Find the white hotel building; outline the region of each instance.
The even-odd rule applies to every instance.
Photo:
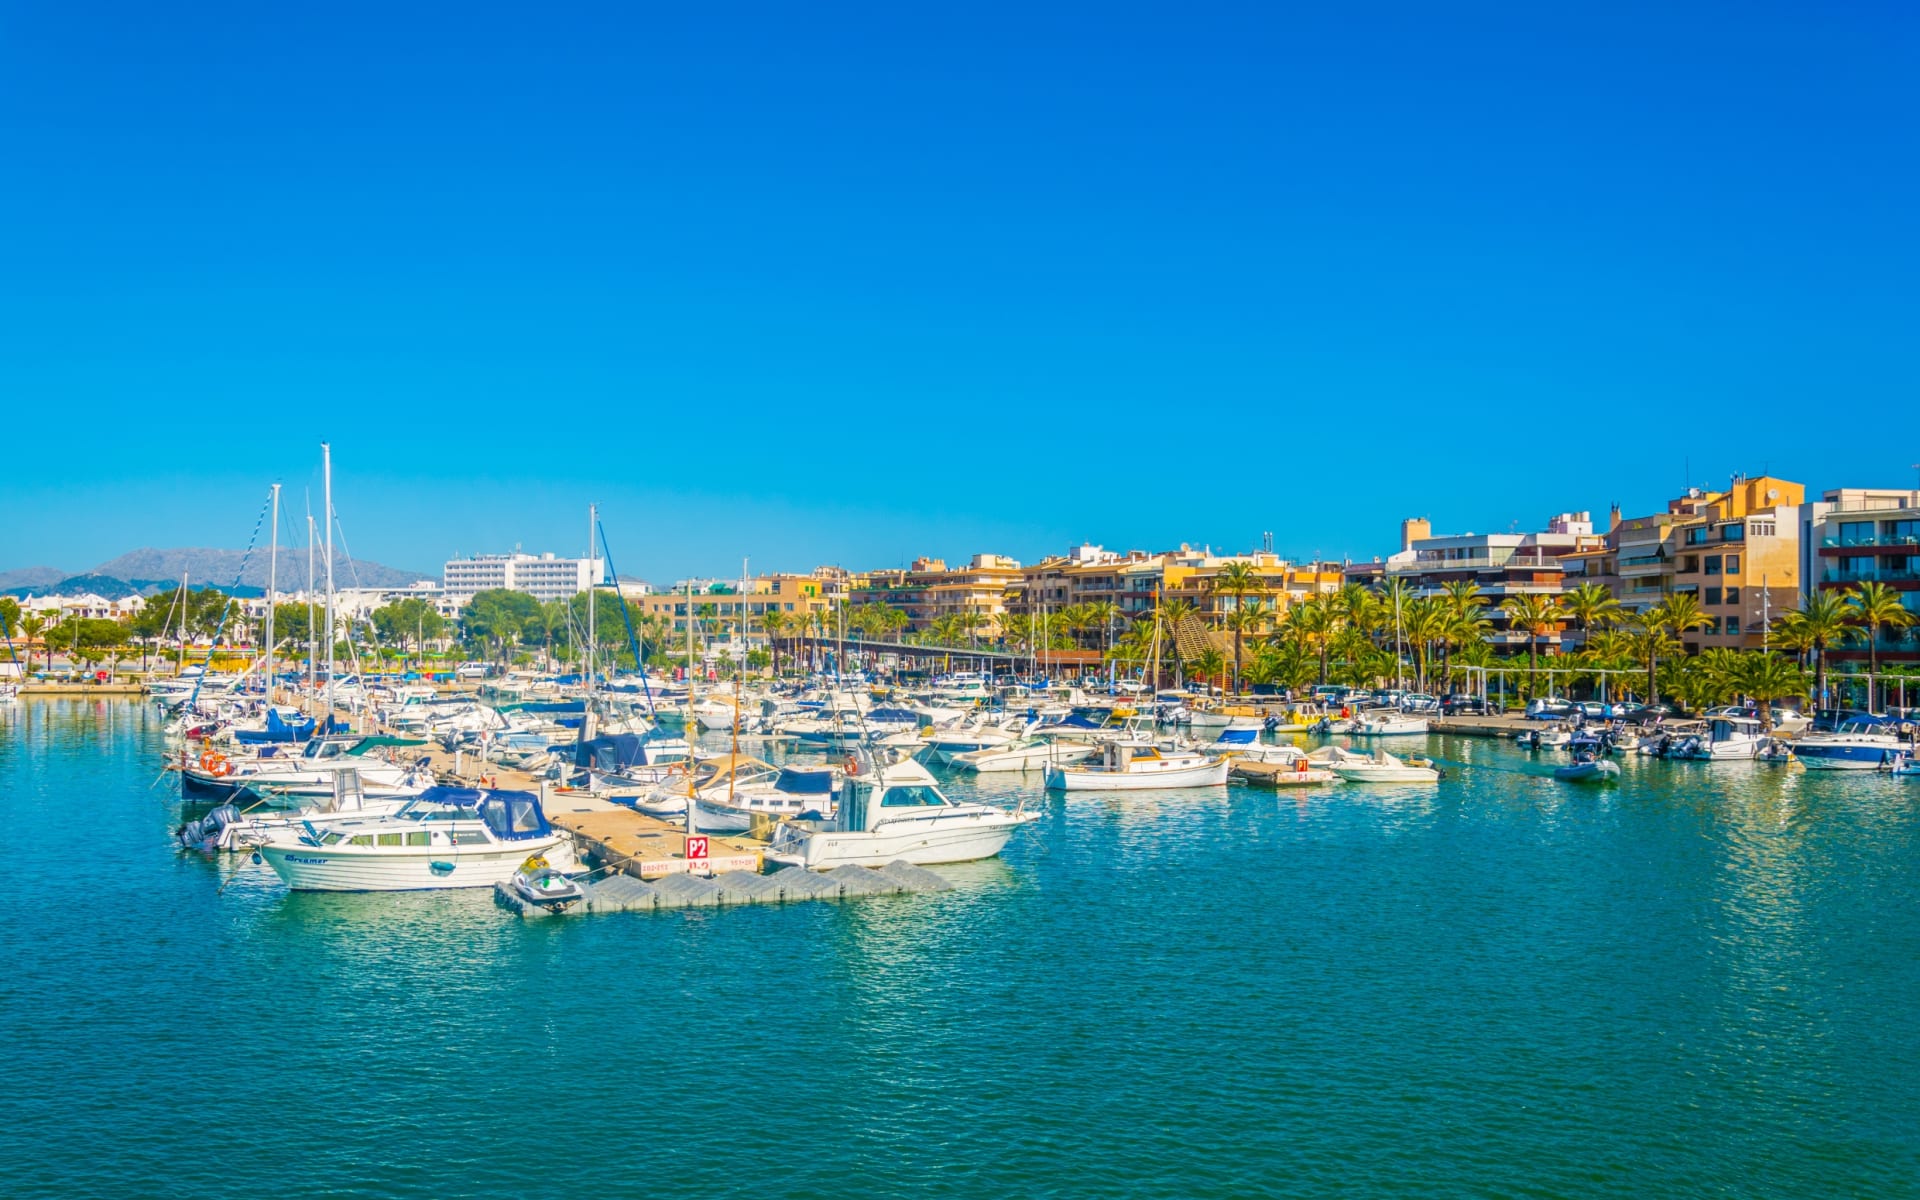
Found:
[[[541,600],[565,599],[604,583],[604,560],[596,558],[559,558],[552,554],[532,555],[515,553],[506,555],[483,555],[447,561],[443,567],[442,593],[455,604],[463,605],[479,591],[505,589],[528,593]]]

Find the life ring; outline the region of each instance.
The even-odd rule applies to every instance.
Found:
[[[857,760],[855,756],[850,755],[846,758],[844,766],[845,772],[848,776],[854,776],[859,773],[859,769]]]
[[[201,756],[200,764],[203,772],[218,778],[223,778],[232,774],[233,767],[229,760],[221,753],[214,751],[208,751]]]

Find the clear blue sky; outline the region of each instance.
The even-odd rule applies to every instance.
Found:
[[[622,570],[649,576],[874,564],[992,549],[1030,559],[1084,537],[1118,547],[1196,543],[1363,557],[1392,550],[1399,518],[1426,514],[1440,530],[1531,528],[1562,508],[1651,510],[1678,486],[1767,468],[1815,487],[1912,481],[1920,295],[1917,17],[1909,4],[1028,5],[266,5],[4,5],[0,19],[0,426],[19,435],[0,469],[0,565],[82,568],[137,545],[240,545],[268,481],[309,486],[323,437],[336,446],[340,512],[357,556],[430,570],[452,552],[578,547],[588,500],[601,501]]]

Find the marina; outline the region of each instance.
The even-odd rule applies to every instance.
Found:
[[[1583,789],[1550,778],[1566,754],[1542,757],[1505,738],[1434,734],[1419,744],[1446,773],[1436,786],[1336,784],[1287,792],[1249,786],[1048,796],[1037,777],[954,774],[941,785],[959,800],[1040,803],[1038,822],[989,861],[930,869],[946,887],[878,878],[858,897],[827,872],[656,872],[606,871],[557,919],[488,888],[377,894],[297,893],[243,854],[183,854],[168,839],[178,806],[149,791],[168,719],[141,700],[28,699],[0,713],[0,789],[15,824],[41,824],[84,792],[112,894],[144,920],[100,923],[70,905],[32,906],[13,919],[56,952],[30,959],[0,1013],[17,1064],[74,1057],[79,1037],[94,1046],[70,1088],[122,1097],[114,1134],[56,1123],[53,1108],[29,1100],[17,1127],[67,1151],[96,1150],[169,1122],[161,1063],[128,1051],[150,1031],[48,1020],[40,996],[158,985],[220,997],[222,1051],[234,1064],[196,1087],[206,1104],[310,1102],[355,1115],[400,1102],[418,1119],[465,1129],[500,1082],[498,1066],[456,1051],[482,1035],[511,1060],[586,1064],[633,1038],[637,1010],[651,1043],[683,1048],[578,1077],[546,1109],[578,1134],[605,1136],[667,1105],[695,1138],[728,1137],[734,1110],[712,1103],[720,1079],[732,1103],[820,1102],[853,1088],[888,1106],[935,1103],[914,1130],[961,1121],[975,1132],[945,1155],[995,1189],[1054,1169],[1051,1149],[998,1149],[1037,1130],[1067,1140],[1087,1113],[1117,1113],[1175,1085],[1192,1095],[1092,1169],[1095,1182],[1164,1177],[1159,1159],[1227,1119],[1239,1146],[1179,1174],[1186,1187],[1226,1189],[1249,1164],[1293,1163],[1303,1179],[1335,1189],[1343,1176],[1286,1148],[1309,1135],[1338,1155],[1405,1153],[1517,1189],[1547,1180],[1625,1194],[1639,1167],[1591,1181],[1594,1158],[1650,1163],[1678,1189],[1898,1192],[1914,1163],[1912,1083],[1879,1065],[1884,1038],[1920,1037],[1902,997],[1920,981],[1911,956],[1861,953],[1860,929],[1878,913],[1876,943],[1908,937],[1916,900],[1915,784],[1881,774],[1621,757],[1618,785]],[[377,1057],[392,1031],[376,1021],[345,1023],[312,1040],[296,1062],[281,1054],[286,1006],[437,1011],[431,1083]],[[436,1181],[380,1165],[376,1127],[328,1122],[279,1135],[329,1183],[426,1197]],[[1100,1088],[1047,1071],[1039,1090],[993,1101],[976,1081],[1031,1070],[1062,1039],[1129,1066]],[[774,1163],[744,1158],[735,1175],[751,1187],[827,1186],[849,1148],[803,1144]],[[204,1159],[168,1167],[180,1187],[222,1193],[225,1159],[251,1146],[245,1127],[214,1123],[197,1133]],[[590,834],[605,813],[683,862],[684,845],[628,809],[549,792],[550,817]],[[1217,1020],[1221,988],[1266,1018],[1254,1038]],[[801,996],[806,1015],[767,1027],[728,1014]],[[31,855],[16,868],[27,887],[48,887],[67,866]],[[979,1009],[991,1003],[1024,1015],[978,1038]],[[832,1053],[855,1030],[884,1065]],[[890,1134],[860,1131],[852,1150],[893,1153]],[[1427,1094],[1381,1095],[1388,1076],[1426,1081]],[[814,1064],[806,1073],[769,1069],[797,1053]],[[1486,1070],[1502,1079],[1497,1089],[1456,1082]],[[877,1011],[903,1005],[912,1021],[876,1023]],[[478,1188],[509,1176],[473,1162]],[[727,735],[703,734],[700,749],[725,754]],[[1096,965],[1061,977],[1062,955]],[[1811,1135],[1845,1155],[1801,1150]],[[1300,1074],[1337,1056],[1344,1070]],[[1195,1054],[1220,1064],[1195,1078]],[[1227,1116],[1254,1102],[1260,1121]]]

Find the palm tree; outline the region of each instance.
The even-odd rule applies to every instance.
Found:
[[[768,609],[762,616],[762,629],[768,641],[771,671],[775,679],[779,678],[779,642],[786,634],[793,620],[788,615],[769,604]]]
[[[1583,644],[1587,640],[1586,635],[1597,628],[1613,623],[1621,611],[1621,606],[1606,587],[1597,583],[1588,583],[1566,592],[1561,598],[1561,605],[1574,619],[1583,636]]]
[[[1697,599],[1690,593],[1670,593],[1659,603],[1628,618],[1635,629],[1639,649],[1645,654],[1648,676],[1648,703],[1658,702],[1657,661],[1659,654],[1675,649],[1677,635],[1707,626],[1711,619],[1700,609]]]
[[[1842,595],[1827,591],[1819,591],[1812,594],[1801,608],[1784,614],[1780,620],[1780,640],[1785,644],[1800,644],[1815,656],[1815,703],[1828,704],[1826,685],[1827,655],[1831,647],[1845,644],[1858,634],[1858,629],[1850,623],[1851,607]]]
[[[1264,601],[1256,600],[1240,603],[1227,615],[1226,624],[1234,636],[1234,653],[1233,676],[1235,693],[1239,691],[1243,662],[1243,638],[1248,633],[1259,633],[1273,614]]]
[[[1118,605],[1111,601],[1102,600],[1088,603],[1085,608],[1089,621],[1089,628],[1104,630],[1106,645],[1111,648],[1114,627],[1123,615]]]
[[[1556,630],[1562,617],[1555,597],[1541,594],[1521,594],[1509,598],[1500,606],[1508,618],[1510,627],[1523,630],[1528,634],[1527,644],[1529,659],[1529,695],[1534,693],[1537,662],[1537,643],[1539,638]]]
[[[1287,615],[1287,628],[1305,645],[1317,650],[1319,662],[1318,683],[1324,686],[1328,680],[1331,643],[1339,625],[1332,596],[1317,595],[1290,609]]]
[[[1193,674],[1210,683],[1223,678],[1227,667],[1225,658],[1215,646],[1208,645],[1187,662],[1187,666]]]
[[[41,636],[49,627],[47,620],[40,616],[28,616],[20,619],[19,626],[27,647],[27,658],[26,671],[29,676],[33,673],[33,654],[32,643]],[[50,647],[47,654],[47,660],[49,667],[51,662]]]
[[[1903,606],[1901,594],[1879,581],[1864,581],[1844,592],[1852,613],[1852,619],[1866,630],[1869,656],[1867,707],[1870,712],[1876,710],[1876,678],[1878,674],[1878,641],[1881,628],[1904,629],[1915,623],[1915,613]]]
[[[1753,652],[1744,655],[1734,675],[1740,691],[1754,700],[1759,708],[1763,731],[1770,734],[1772,730],[1772,706],[1775,701],[1806,694],[1808,682],[1804,670],[1794,661],[1770,652]]]

